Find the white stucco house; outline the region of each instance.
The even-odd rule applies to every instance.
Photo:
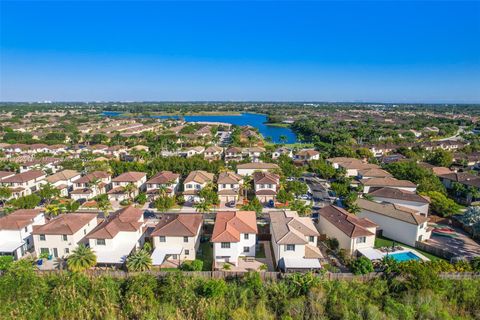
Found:
[[[180,175],[169,171],[161,171],[154,176],[146,182],[146,192],[151,198],[155,198],[159,193],[160,188],[164,187],[166,194],[170,196],[174,196],[178,189]]]
[[[360,198],[356,202],[360,210],[357,216],[361,218],[366,218],[378,225],[381,231],[383,236],[388,238],[414,247],[417,241],[421,242],[429,239],[431,235],[431,230],[427,227],[428,220],[426,216],[414,210],[398,205],[390,203],[380,203]]]
[[[403,207],[409,208],[421,213],[421,214],[428,215],[429,209],[430,200],[428,197],[419,195],[417,193],[400,189],[388,188],[380,188],[369,193],[373,200],[377,202],[386,202],[399,205]]]
[[[89,242],[84,238],[91,230],[97,226],[97,214],[93,213],[70,213],[68,214],[63,214],[47,222],[45,225],[33,226],[33,234],[35,251],[38,258],[43,252],[50,255],[55,258],[59,257],[63,258],[67,258],[74,249],[81,243],[85,244]]]
[[[228,263],[237,266],[240,257],[255,257],[256,249],[256,236],[258,232],[256,221],[256,213],[253,211],[229,211],[227,212],[217,212],[212,236],[214,263],[216,269],[221,269],[224,263]]]
[[[214,174],[201,170],[191,171],[184,181],[184,189],[183,194],[187,202],[197,202],[201,200],[198,194],[200,190],[204,188],[208,184],[213,182],[214,178]]]
[[[243,182],[243,178],[239,175],[233,172],[221,172],[218,177],[217,182],[217,188],[219,197],[221,202],[237,202],[239,197],[240,188]]]
[[[142,246],[144,242],[144,233],[146,229],[143,214],[143,210],[130,206],[119,210],[100,222],[86,237],[90,246],[97,256],[97,264],[106,265],[122,265],[130,253],[134,250]]]
[[[45,221],[44,213],[39,209],[20,209],[0,218],[0,255],[6,255],[13,256],[14,259],[17,260],[25,256],[33,247],[34,243],[32,234],[33,226],[39,225],[43,225]]]
[[[54,186],[60,190],[60,196],[68,197],[69,191],[73,190],[73,181],[77,180],[81,177],[80,173],[74,170],[63,170],[47,177],[46,176],[46,181]]]
[[[359,249],[368,248],[374,248],[376,231],[378,226],[370,220],[364,218],[360,218],[348,212],[342,208],[333,205],[329,205],[319,210],[319,215],[317,227],[321,235],[324,235],[329,238],[334,238],[338,240],[339,248],[344,250],[351,255],[355,254]]]
[[[164,214],[160,216],[159,221],[154,230],[150,235],[153,240],[153,244],[154,250],[152,254],[152,264],[168,267],[179,267],[184,261],[196,259],[196,254],[200,245],[200,231],[202,227],[203,219],[202,214],[188,213],[183,214]]]
[[[95,197],[101,194],[105,194],[110,188],[111,180],[111,176],[108,172],[102,171],[95,171],[83,176],[78,179],[73,181],[73,189],[70,193],[70,197],[74,200],[78,200],[83,199],[87,200]]]
[[[131,199],[135,198],[139,193],[145,189],[146,177],[146,173],[142,172],[126,172],[112,179],[112,189],[107,192],[110,201],[118,201],[118,202],[132,198]],[[129,185],[133,185],[133,189],[130,193],[125,189]]]
[[[272,236],[271,241],[275,263],[280,270],[285,271],[290,271],[313,270],[321,268],[320,261],[322,255],[317,245],[319,233],[315,227],[310,217],[299,217],[296,211],[283,210],[281,211],[269,211],[270,221],[270,232]]]
[[[0,181],[0,185],[9,187],[12,192],[12,198],[18,198],[24,196],[26,196],[38,191],[42,185],[46,183],[45,179],[46,177],[45,173],[40,170],[33,170],[20,173],[16,174],[3,179]]]
[[[361,179],[360,182],[364,189],[363,190],[364,193],[368,193],[373,190],[386,187],[390,188],[403,190],[412,192],[416,192],[417,185],[410,181],[406,180],[400,180],[390,177],[386,177],[384,178],[377,178]]]
[[[244,176],[249,175],[253,175],[254,172],[258,171],[262,172],[266,172],[279,169],[279,167],[277,164],[256,162],[257,163],[249,163],[241,164],[237,165],[237,174]]]

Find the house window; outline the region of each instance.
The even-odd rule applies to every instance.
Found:
[[[272,188],[272,184],[268,184],[268,188],[271,189]]]
[[[362,236],[364,237],[359,237],[356,239],[356,243],[365,243],[366,241],[366,237]]]
[[[28,230],[27,226],[26,228],[25,226],[24,231],[27,232]]]
[[[62,240],[64,241],[68,241],[68,239],[67,235],[62,235]]]
[[[105,239],[96,239],[96,244],[100,246],[101,244],[101,246],[105,246],[106,244]]]
[[[226,188],[226,184],[222,184],[222,188],[225,189]]]
[[[189,255],[189,250],[185,250],[185,255]]]
[[[293,244],[287,244],[285,248],[285,251],[295,251],[295,245]]]
[[[250,247],[247,246],[243,248],[243,252],[248,253],[250,252]]]
[[[64,251],[65,254],[69,254],[69,248],[65,248]]]
[[[159,241],[162,242],[166,242],[166,240],[165,236],[159,236]]]
[[[191,184],[187,184],[186,187],[186,189],[191,189],[192,187],[192,185]]]
[[[309,242],[314,242],[315,238],[314,240],[314,236],[309,236]]]
[[[46,239],[46,238],[45,234],[40,234],[39,237],[40,241],[45,241]]]
[[[188,242],[188,237],[186,236],[183,237],[183,242]]]
[[[221,244],[221,248],[227,249],[225,248],[230,248],[230,243],[228,242],[222,242]]]
[[[247,240],[249,239],[249,234],[244,234],[244,239]]]
[[[40,253],[43,254],[49,254],[49,249],[47,248],[40,248]]]
[[[232,188],[234,188],[234,184],[230,184],[230,188],[234,189]]]

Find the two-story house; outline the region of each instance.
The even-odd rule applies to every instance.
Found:
[[[405,180],[399,180],[392,177],[386,177],[384,178],[377,178],[361,179],[359,184],[363,185],[363,189],[364,193],[368,193],[377,189],[383,188],[385,187],[403,190],[412,192],[416,192],[417,185],[411,181]]]
[[[382,231],[382,235],[390,239],[415,247],[417,241],[421,242],[429,239],[431,235],[431,231],[428,225],[428,217],[414,210],[398,205],[390,203],[380,203],[360,198],[355,201],[360,210],[357,216],[361,218],[366,218],[378,225],[378,229]]]
[[[240,257],[255,257],[256,245],[256,236],[258,232],[256,221],[256,213],[253,211],[238,211],[236,212],[231,211],[227,212],[217,212],[211,241],[213,244],[213,252],[215,269],[221,269],[224,263],[228,263],[237,266]]]
[[[13,256],[15,260],[17,260],[25,256],[32,247],[33,249],[33,240],[32,231],[34,225],[41,225],[45,223],[44,213],[39,209],[20,209],[0,218],[0,255],[6,255]]]
[[[242,160],[243,158],[242,153],[242,149],[239,147],[230,147],[225,150],[224,157],[225,162],[227,163],[231,161],[235,161],[237,162]]]
[[[374,247],[375,241],[376,230],[378,226],[370,220],[364,218],[360,218],[348,212],[342,208],[333,205],[329,205],[319,210],[318,227],[319,233],[329,238],[333,238],[338,240],[340,250],[343,249],[350,255],[354,255],[357,251]]]
[[[280,184],[280,176],[276,174],[268,172],[255,172],[253,175],[254,188],[256,196],[262,204],[268,203],[276,200],[276,196],[279,190]]]
[[[315,227],[310,217],[299,217],[295,211],[284,210],[282,211],[272,211],[269,213],[270,219],[270,224],[271,242],[273,250],[273,256],[278,268],[283,271],[313,270],[321,268],[320,261],[322,255],[317,245],[317,240],[319,233]]]
[[[237,174],[244,176],[248,175],[252,175],[253,173],[257,171],[266,172],[279,169],[279,165],[272,163],[264,163],[259,162],[255,163],[246,163],[237,165]]]
[[[161,171],[154,176],[146,182],[146,191],[150,198],[154,198],[159,195],[162,188],[164,188],[165,193],[170,196],[174,196],[178,189],[180,175],[169,171]]]
[[[60,190],[60,195],[64,197],[68,197],[69,191],[73,190],[73,181],[77,180],[81,177],[80,173],[74,170],[63,170],[56,173],[47,177],[46,176],[46,181],[56,187]]]
[[[218,177],[217,182],[217,186],[218,194],[220,201],[226,203],[233,202],[237,203],[239,196],[240,186],[241,186],[243,179],[241,176],[233,172],[221,172]]]
[[[386,202],[403,206],[404,207],[412,209],[424,215],[428,215],[429,209],[430,200],[427,196],[422,196],[414,192],[403,190],[402,189],[388,188],[387,187],[375,190],[369,193],[373,200],[377,202]]]
[[[272,153],[272,159],[277,159],[281,156],[284,155],[290,158],[293,158],[293,153],[291,149],[289,148],[283,147],[279,147],[273,152]]]
[[[320,154],[318,151],[311,149],[304,149],[295,154],[294,160],[295,159],[296,161],[305,162],[306,162],[314,160],[319,160],[320,156]]]
[[[144,190],[146,181],[146,173],[142,172],[126,172],[112,179],[112,189],[107,192],[110,201],[117,201],[119,202],[128,199],[134,199],[139,193],[139,192]],[[128,186],[133,186],[130,191]]]
[[[62,214],[43,225],[33,226],[33,236],[35,251],[38,258],[42,254],[47,254],[56,258],[60,257],[64,258],[68,257],[75,248],[81,243],[86,244],[87,242],[85,237],[91,230],[97,226],[97,214],[93,213],[71,213],[67,214]]]
[[[45,173],[40,170],[32,170],[10,176],[1,180],[0,183],[1,184],[10,188],[12,192],[12,197],[17,198],[29,195],[39,190],[42,184],[46,183],[45,179],[46,177]]]
[[[208,160],[220,160],[222,157],[223,152],[223,148],[222,148],[218,146],[214,145],[206,148],[204,152],[204,158]]]
[[[145,223],[144,221],[143,210],[130,206],[119,210],[102,221],[86,236],[90,246],[97,256],[97,264],[106,265],[122,265],[130,253],[134,250],[142,246],[144,242]]]
[[[248,157],[251,161],[255,163],[260,161],[260,158],[262,154],[266,151],[266,149],[262,147],[254,146],[256,147],[251,147],[243,148],[242,151],[242,156],[243,158],[247,158]]]
[[[201,189],[205,187],[209,183],[213,183],[214,178],[214,174],[201,170],[191,171],[184,181],[184,190],[183,194],[187,202],[196,202],[200,201],[198,194]]]
[[[102,171],[96,171],[83,176],[78,179],[73,181],[73,189],[70,193],[70,197],[74,200],[78,200],[83,199],[87,200],[96,197],[97,195],[104,194],[109,190],[111,181],[111,176],[108,172]]]
[[[202,146],[197,146],[193,147],[186,149],[184,153],[187,158],[197,155],[203,154],[205,150],[206,149]]]
[[[152,264],[168,267],[177,267],[187,260],[195,260],[197,251],[200,244],[200,231],[202,227],[203,219],[202,215],[189,213],[187,214],[164,214],[160,216],[159,221],[151,235],[153,242],[154,250],[152,254]]]

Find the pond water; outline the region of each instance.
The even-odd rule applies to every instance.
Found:
[[[270,137],[273,143],[280,143],[280,136],[286,136],[286,143],[296,143],[297,141],[296,136],[290,128],[269,126],[264,123],[267,121],[267,116],[263,114],[245,113],[238,115],[204,115],[184,116],[185,121],[190,122],[221,122],[241,126],[249,125],[257,128],[264,138]],[[108,111],[102,113],[102,115],[109,116],[119,116],[123,113],[119,112]],[[151,116],[154,118],[159,118],[163,119],[170,118],[180,118],[177,116]]]

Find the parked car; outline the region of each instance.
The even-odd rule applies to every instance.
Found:
[[[229,201],[231,202],[227,202],[225,205],[225,206],[230,208],[234,208],[236,204],[235,201]]]

